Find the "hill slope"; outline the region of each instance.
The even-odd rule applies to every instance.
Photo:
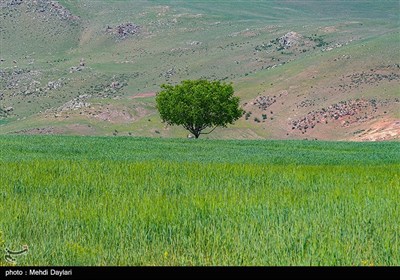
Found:
[[[0,133],[103,135],[134,135],[158,137],[184,137],[187,133],[180,127],[164,127],[155,109],[154,96],[162,83],[177,83],[184,79],[206,78],[232,81],[247,114],[233,126],[215,131],[209,138],[327,139],[332,140],[394,140],[400,137],[399,91],[400,67],[399,5],[397,1],[142,1],[52,1],[8,0],[1,2],[0,105]]]

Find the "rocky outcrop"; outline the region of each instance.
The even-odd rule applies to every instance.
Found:
[[[9,8],[7,9],[15,8],[22,4],[23,2],[23,0],[3,0],[1,1],[0,2],[0,8]]]
[[[41,14],[46,15],[52,15],[57,17],[62,20],[72,21],[76,21],[80,19],[78,16],[74,15],[66,8],[57,1],[43,0],[7,0],[5,1],[0,1],[0,7],[5,8],[16,8],[22,6],[23,3],[26,8],[25,12],[32,12]]]
[[[297,120],[293,120],[290,124],[293,130],[299,130],[303,133],[307,132],[307,130],[312,129],[318,124],[327,124],[331,121],[342,120],[342,126],[347,126],[353,123],[362,123],[375,117],[378,109],[378,107],[386,106],[391,103],[398,103],[400,101],[397,97],[393,100],[381,100],[371,99],[367,100],[363,99],[358,99],[342,101],[316,111],[311,111],[305,116]]]
[[[64,111],[77,110],[83,108],[89,107],[91,104],[85,100],[91,96],[85,94],[83,95],[78,96],[80,97],[74,98],[74,99],[67,102],[58,108],[58,111]]]
[[[281,46],[282,47],[286,49],[296,45],[302,40],[302,36],[299,34],[295,32],[292,31],[285,34],[285,35],[279,38],[279,42]]]
[[[131,23],[124,23],[114,27],[107,26],[106,31],[107,33],[116,35],[118,39],[122,40],[125,39],[130,36],[139,34],[141,29],[141,26]]]
[[[27,69],[17,68],[7,68],[0,70],[0,80],[3,84],[6,89],[20,89],[25,86],[25,87],[31,84],[34,80],[35,79],[41,76],[41,74],[39,71]]]
[[[63,87],[68,81],[64,78],[60,78],[56,80],[49,81],[42,86],[40,80],[42,76],[42,73],[35,70],[6,68],[0,71],[0,82],[4,88],[13,91],[13,96],[20,95],[25,96],[34,94],[39,95],[46,94],[48,91],[57,90]],[[0,101],[2,98],[0,96]]]
[[[0,117],[3,118],[7,117],[12,114],[12,113],[14,109],[13,107],[9,106],[10,107],[0,108]]]
[[[260,96],[256,98],[254,103],[252,104],[258,106],[259,109],[265,110],[269,107],[276,102],[276,96],[271,97],[269,96]]]

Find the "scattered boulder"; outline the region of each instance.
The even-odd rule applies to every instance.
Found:
[[[12,7],[20,5],[23,3],[23,0],[11,0],[7,1],[4,2],[6,3],[2,3],[2,6],[1,7],[5,6],[6,7]]]
[[[376,70],[372,69],[371,72],[360,72],[342,76],[341,81],[346,82],[339,85],[341,91],[346,92],[359,87],[365,84],[370,85],[376,85],[384,81],[390,82],[395,81],[400,81],[400,74],[396,73],[398,69],[393,69],[393,72],[389,69],[393,67],[388,66],[387,69],[382,69]]]
[[[85,69],[86,63],[85,64],[85,59],[83,58],[81,58],[79,64],[79,66],[76,66],[70,67],[70,71],[69,71],[70,73],[79,72]]]
[[[77,71],[81,71],[85,68],[78,66],[80,67],[71,67],[70,69],[70,73],[79,72]]]
[[[12,114],[12,113],[14,109],[13,107],[9,106],[10,107],[1,108],[0,106],[0,118],[5,118]]]
[[[91,96],[85,94],[83,95],[78,96],[80,97],[74,98],[74,99],[67,102],[58,108],[58,111],[64,111],[77,110],[82,108],[86,108],[90,106],[91,104],[88,102],[86,102],[86,99]]]
[[[119,83],[118,81],[114,81],[110,84],[110,88],[115,89],[119,89],[123,87],[122,83]]]
[[[307,129],[313,129],[318,124],[327,124],[331,121],[342,121],[342,126],[348,126],[353,123],[362,123],[375,117],[378,107],[385,106],[391,102],[396,102],[396,99],[392,100],[384,100],[378,101],[375,99],[355,99],[353,100],[342,101],[316,111],[311,111],[305,116],[297,120],[293,120],[290,124],[293,130],[298,129],[303,133],[307,131]]]
[[[64,84],[63,79],[61,78],[55,81],[49,81],[47,84],[47,89],[50,90],[57,89],[61,88]]]
[[[164,73],[164,77],[168,78],[167,79],[175,75],[176,73],[176,71],[174,67],[170,69],[169,69]]]
[[[116,35],[118,39],[122,40],[125,39],[130,36],[139,34],[141,29],[141,26],[131,23],[123,23],[125,24],[121,24],[115,27],[107,26],[106,31],[107,33]]]
[[[57,17],[62,20],[71,21],[77,21],[80,19],[78,16],[74,15],[66,8],[57,1],[41,0],[28,0],[27,3],[27,10],[33,12],[49,15],[52,15]]]
[[[203,43],[199,41],[190,41],[192,42],[187,42],[187,45],[194,46],[200,45]]]
[[[74,15],[66,8],[57,1],[43,0],[2,0],[0,3],[0,8],[15,9],[23,10],[28,13],[35,13],[46,19],[49,16],[55,16],[62,20],[68,21],[72,21],[74,22],[80,19],[79,17]]]
[[[29,87],[29,86],[34,80],[34,79],[38,78],[41,74],[39,71],[27,69],[17,68],[5,68],[1,70],[0,71],[0,81],[2,81],[5,88],[8,89],[12,89],[21,90],[21,89]]]
[[[266,109],[276,102],[276,96],[271,97],[269,96],[260,96],[256,98],[254,103],[253,104],[253,105],[257,105],[259,109],[265,110]]]

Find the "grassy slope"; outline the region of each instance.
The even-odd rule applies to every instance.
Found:
[[[290,141],[200,141],[119,137],[1,136],[0,143],[3,151],[0,155],[1,178],[0,207],[0,227],[7,246],[17,248],[28,243],[30,251],[26,256],[18,258],[18,265],[400,265],[398,231],[399,171],[400,158],[398,143],[349,143]]]
[[[53,133],[101,135],[120,135],[167,136],[182,137],[186,133],[180,128],[164,128],[160,122],[154,107],[154,99],[129,99],[137,93],[158,91],[161,83],[176,83],[183,79],[204,77],[212,79],[226,79],[233,82],[244,103],[250,103],[259,94],[271,96],[286,90],[290,95],[270,108],[275,112],[274,120],[259,124],[252,121],[255,116],[263,114],[250,106],[245,109],[253,112],[251,121],[240,120],[237,125],[210,135],[211,138],[267,138],[284,139],[288,138],[351,139],[355,131],[366,130],[375,122],[398,120],[398,103],[384,109],[369,122],[341,128],[340,123],[333,123],[318,129],[322,132],[308,131],[306,135],[292,131],[288,121],[337,102],[362,97],[382,99],[398,97],[398,80],[370,85],[355,89],[346,94],[337,95],[330,87],[339,87],[341,75],[347,75],[398,63],[399,40],[396,10],[398,3],[394,1],[330,1],[326,2],[304,1],[259,1],[255,2],[243,1],[210,3],[206,1],[114,1],[112,5],[99,1],[63,1],[64,5],[82,19],[75,24],[60,22],[53,16],[43,23],[32,18],[32,14],[17,14],[4,22],[5,38],[2,42],[2,69],[14,67],[39,71],[41,85],[64,77],[65,85],[59,89],[40,94],[26,96],[19,94],[20,90],[3,88],[6,98],[0,101],[2,107],[14,106],[14,113],[0,124],[0,133],[50,127]],[[295,53],[270,50],[258,52],[254,48],[283,35],[289,31],[295,31],[305,36],[317,34],[332,46],[349,43],[329,52],[322,52],[320,48],[311,48],[304,53]],[[141,34],[120,42],[105,32],[106,25],[114,26],[126,22],[133,22],[143,26]],[[82,109],[65,112],[59,118],[55,108],[82,94],[90,94],[94,98],[88,100],[93,106],[92,110]],[[104,106],[111,106],[114,111],[126,111],[135,119],[129,123],[122,118],[106,120],[94,116],[94,111],[105,111]],[[104,99],[97,98],[104,95],[104,89],[116,80],[126,81],[128,85]],[[314,108],[300,109],[295,106],[306,98],[317,99]],[[69,73],[69,68],[78,65],[80,58],[85,58],[87,69],[77,73]],[[10,45],[21,41],[21,37],[34,54],[26,58],[27,47],[20,43],[16,49]],[[53,25],[60,26],[57,35],[41,30]],[[285,62],[289,63],[267,70],[262,68]],[[168,78],[164,74],[174,68],[175,74]],[[17,17],[23,24],[15,26],[12,21]],[[348,60],[333,60],[348,55]],[[43,41],[56,43],[43,45]],[[28,64],[34,58],[35,64]],[[395,74],[399,69],[391,69]],[[385,109],[388,113],[382,116]]]

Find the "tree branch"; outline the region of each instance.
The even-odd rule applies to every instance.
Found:
[[[200,134],[209,134],[215,130],[218,126],[214,126],[216,127],[212,128],[212,130],[208,132],[200,132]]]

